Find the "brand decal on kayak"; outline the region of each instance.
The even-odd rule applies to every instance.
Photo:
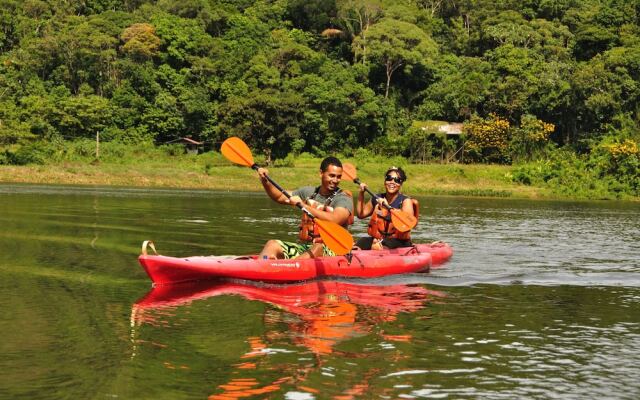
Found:
[[[283,267],[296,268],[300,268],[300,263],[298,262],[273,262],[269,264],[274,267]]]

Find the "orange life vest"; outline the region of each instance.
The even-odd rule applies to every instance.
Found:
[[[377,239],[395,238],[401,240],[410,240],[410,231],[402,232],[397,231],[391,220],[390,212],[386,208],[376,205],[373,213],[368,225],[368,234]],[[419,217],[419,201],[410,197],[411,203],[412,201],[414,216],[418,219]]]
[[[304,242],[322,243],[322,240],[319,234],[318,228],[315,220],[310,218],[306,213],[303,213],[299,229],[299,239]],[[333,208],[329,205],[337,194],[343,193],[351,198],[353,197],[351,192],[347,190],[343,190],[339,188],[331,195],[326,199],[325,203],[321,203],[314,200],[314,199],[319,192],[320,187],[317,187],[315,191],[305,202],[307,207],[313,207],[325,211],[333,212]],[[347,222],[348,226],[354,223],[354,219],[353,213],[351,213]]]

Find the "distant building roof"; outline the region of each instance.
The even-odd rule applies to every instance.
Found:
[[[463,123],[451,123],[443,125],[442,125],[438,127],[438,131],[443,132],[449,135],[458,135],[462,134],[463,127]]]
[[[326,28],[321,34],[322,36],[329,37],[337,37],[342,35],[343,33],[341,30],[333,28]]]
[[[167,142],[168,143],[183,142],[181,143],[196,145],[201,145],[205,142],[199,142],[187,137],[180,137],[182,138],[175,139],[171,141]]]
[[[417,120],[413,122],[413,126],[419,128],[423,131],[430,133],[438,134],[451,135],[459,135],[463,133],[463,123],[452,123],[445,121],[430,120],[424,121],[417,121]]]

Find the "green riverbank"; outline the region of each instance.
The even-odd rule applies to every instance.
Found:
[[[0,166],[0,182],[9,183],[64,184],[204,189],[238,191],[260,191],[261,187],[255,173],[250,169],[232,165],[216,152],[195,156],[182,156],[122,161],[114,160],[97,163],[88,163],[83,161],[21,166]],[[402,163],[396,158],[387,162],[378,160],[372,162],[344,158],[358,167],[358,174],[362,181],[367,182],[375,190],[382,189],[382,177],[387,167],[396,164],[406,169],[408,176],[404,189],[407,194],[428,195],[449,195],[524,198],[568,198],[553,193],[547,188],[519,184],[512,181],[511,174],[513,167],[493,165],[429,164],[424,165]],[[270,167],[270,175],[287,189],[318,182],[317,174],[320,158],[303,157]],[[355,191],[356,185],[345,182],[342,187]]]

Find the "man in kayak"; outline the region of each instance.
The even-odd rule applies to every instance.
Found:
[[[357,217],[362,219],[372,216],[367,228],[369,236],[358,239],[355,246],[364,250],[380,250],[384,248],[411,247],[410,231],[400,232],[394,228],[388,209],[383,204],[399,209],[408,214],[418,217],[418,205],[417,201],[406,196],[399,191],[407,178],[405,172],[402,168],[393,166],[386,170],[384,184],[386,193],[379,193],[377,201],[374,197],[368,202],[364,202],[364,194],[367,187],[366,183],[360,183],[360,189],[356,206]]]
[[[264,168],[258,168],[257,172],[264,188],[269,197],[278,203],[296,206],[300,201],[314,217],[323,220],[333,222],[347,228],[353,223],[353,202],[351,194],[338,187],[342,177],[342,163],[335,157],[327,157],[321,163],[319,173],[321,182],[319,187],[305,186],[292,192],[291,198],[289,198],[267,180],[268,171]],[[299,242],[290,242],[278,240],[269,240],[261,252],[259,257],[269,259],[312,258],[322,256],[331,256],[335,255],[327,246],[323,244],[314,221],[303,212],[300,227]]]

